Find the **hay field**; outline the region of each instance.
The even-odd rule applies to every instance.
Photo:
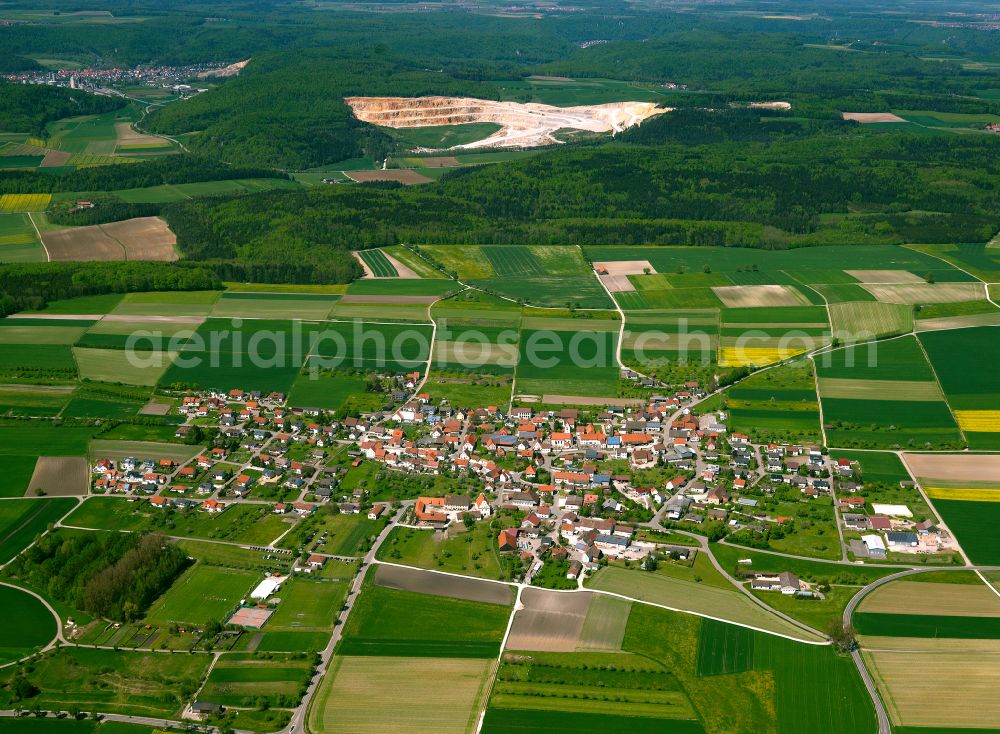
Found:
[[[493,661],[468,659],[368,657],[335,657],[322,683],[309,713],[309,727],[318,734],[383,734],[390,731],[396,734],[462,734],[475,731],[478,714],[483,705]]]
[[[939,303],[948,303],[979,300],[983,297],[985,285],[978,283],[934,283],[888,284],[870,283],[861,286],[874,296],[879,302],[909,305]]]
[[[774,632],[802,640],[815,641],[819,638],[771,614],[735,589],[729,590],[659,575],[609,566],[601,569],[592,577],[591,588],[611,592],[680,610],[746,625],[759,630]]]
[[[984,455],[962,454],[937,454],[903,453],[903,459],[911,474],[919,479],[922,483],[931,484],[937,482],[990,482],[1000,485],[1000,455],[994,454]]]
[[[864,598],[857,611],[899,614],[912,614],[917,613],[931,615],[1000,617],[1000,596],[983,583],[973,584],[962,584],[940,583],[898,580],[877,588]]]
[[[818,383],[820,396],[824,398],[837,398],[861,400],[937,401],[944,400],[944,396],[936,382],[903,380],[897,381],[836,378],[819,377]]]
[[[513,602],[514,594],[510,585],[468,578],[447,575],[421,569],[379,564],[374,577],[374,583],[387,588],[479,602],[508,606]]]
[[[809,302],[804,296],[792,287],[783,285],[747,285],[745,286],[717,286],[710,288],[726,307],[737,308],[800,306],[808,306]]]
[[[36,496],[38,490],[42,490],[46,496],[79,496],[88,494],[89,484],[88,464],[83,457],[60,457],[40,456],[37,462],[26,492],[24,496]]]
[[[505,649],[523,651],[571,652],[576,650],[593,595],[588,593],[561,593],[526,587],[521,596],[522,608],[516,612]]]
[[[893,723],[898,726],[940,727],[950,731],[960,728],[991,727],[1000,721],[1000,697],[995,694],[1000,688],[1000,652],[970,651],[963,642],[960,651],[949,651],[946,645],[933,652],[887,651],[867,651],[862,654],[881,692]]]

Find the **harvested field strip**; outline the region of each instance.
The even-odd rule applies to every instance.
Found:
[[[974,616],[914,614],[862,612],[856,612],[852,617],[853,624],[858,633],[864,635],[899,637],[915,637],[977,639],[1000,639],[1000,616]]]
[[[387,588],[486,603],[508,606],[513,603],[514,595],[510,585],[438,573],[426,570],[383,564],[379,564],[374,577],[374,583]]]
[[[462,659],[376,658],[334,658],[310,710],[309,721],[311,730],[328,734],[383,734],[389,731],[399,734],[464,734],[475,729],[477,715],[482,706],[492,662]]]
[[[580,714],[599,713],[614,716],[633,716],[668,719],[694,720],[695,712],[684,693],[671,691],[657,692],[644,690],[605,688],[599,689],[600,698],[611,698],[612,700],[588,700],[576,689],[566,690],[566,697],[560,697],[554,686],[539,686],[531,684],[497,683],[490,704],[500,709],[522,709],[548,711],[562,711]]]
[[[1000,698],[995,694],[1000,687],[1000,654],[981,652],[938,652],[924,653],[875,651],[863,653],[865,661],[882,693],[893,723],[898,725],[941,728],[925,730],[930,734],[939,731],[943,732],[972,731],[976,728],[995,724],[1000,718]],[[933,676],[913,675],[918,670],[934,670]]]
[[[918,304],[945,303],[980,300],[983,296],[985,286],[980,283],[916,283],[911,285],[907,284],[900,285],[884,284],[864,284],[863,287],[882,302],[900,304]]]
[[[980,326],[1000,326],[1000,312],[994,311],[986,313],[924,319],[918,319],[913,326],[917,332],[966,328]]]
[[[1000,502],[1000,487],[994,489],[972,488],[940,487],[924,487],[924,491],[930,498],[935,499],[981,502]]]
[[[607,591],[692,613],[734,622],[761,630],[786,635],[798,640],[815,641],[819,638],[773,615],[736,590],[727,590],[663,576],[611,567],[606,567],[596,572],[590,585],[594,589]]]
[[[881,586],[864,597],[857,611],[864,613],[912,614],[914,609],[924,614],[966,617],[1000,617],[1000,597],[984,583],[966,584],[923,582],[899,580]]]
[[[954,413],[959,426],[965,431],[978,432],[1000,432],[1000,410],[955,410]]]
[[[818,383],[820,396],[826,398],[840,398],[866,400],[931,401],[943,400],[944,396],[936,382],[920,381],[856,380],[840,378],[826,378],[820,377]]]
[[[848,270],[843,271],[858,281],[865,284],[891,284],[914,283],[924,283],[923,279],[911,272],[904,270]]]

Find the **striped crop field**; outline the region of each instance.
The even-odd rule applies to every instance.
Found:
[[[955,410],[955,416],[960,427],[965,431],[991,433],[996,432],[1000,432],[1000,410]]]
[[[5,194],[0,197],[0,212],[21,212],[42,211],[47,207],[51,200],[51,194]]]
[[[374,277],[398,277],[398,272],[382,251],[378,249],[372,250],[363,250],[358,252],[358,254],[371,271]]]

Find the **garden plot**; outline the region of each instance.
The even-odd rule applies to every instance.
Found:
[[[806,306],[810,303],[801,293],[791,286],[781,285],[748,285],[744,286],[717,286],[710,288],[724,305],[731,308],[773,307],[794,306]]]
[[[570,652],[577,649],[593,595],[585,592],[563,593],[532,588],[522,590],[521,599],[523,607],[516,611],[506,646],[507,650],[530,651]]]

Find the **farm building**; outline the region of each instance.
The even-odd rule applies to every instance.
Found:
[[[251,598],[259,600],[264,600],[273,594],[280,590],[282,584],[287,580],[287,576],[273,575],[269,575],[250,593]]]

